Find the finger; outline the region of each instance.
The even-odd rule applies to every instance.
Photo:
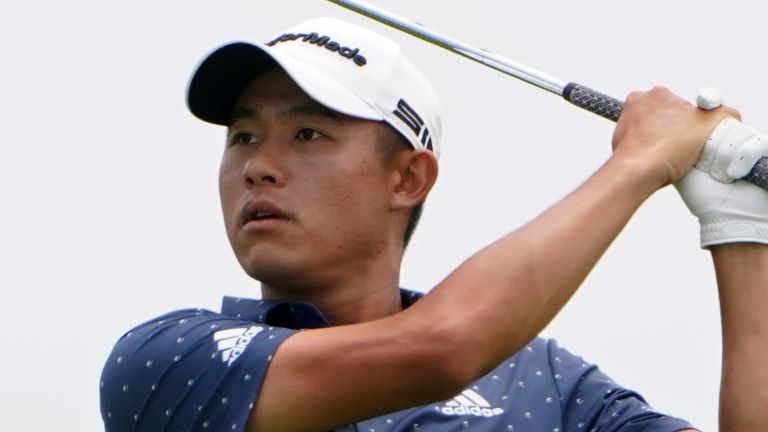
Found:
[[[732,162],[727,168],[727,173],[731,178],[738,179],[745,177],[761,158],[768,156],[768,135],[755,135],[742,145],[739,148]]]
[[[737,110],[731,107],[727,106],[723,106],[718,109],[723,112],[728,116],[736,119],[741,122],[742,118],[741,113]]]
[[[744,176],[736,177],[729,175],[729,167],[733,164],[734,160],[739,160],[736,156],[743,146],[744,146],[754,137],[760,134],[758,130],[742,123],[737,123],[736,126],[731,128],[727,133],[718,147],[710,172],[713,178],[724,183],[728,183]],[[728,120],[732,123],[736,120]]]
[[[716,128],[712,131],[695,165],[698,168],[708,173],[710,173],[726,138],[733,129],[740,126],[740,122],[732,118],[727,117],[720,121]]]
[[[724,102],[723,97],[720,91],[714,88],[703,88],[698,91],[696,99],[696,105],[700,108],[707,110],[711,110],[722,106]]]

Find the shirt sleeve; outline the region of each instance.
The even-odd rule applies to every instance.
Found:
[[[613,432],[671,432],[694,428],[688,422],[662,414],[652,409],[642,396],[631,390],[619,386],[595,366],[586,362],[581,358],[558,346],[555,341],[549,340],[548,345],[550,361],[563,408],[563,423],[565,430]]]
[[[141,431],[243,431],[274,353],[282,342],[296,331],[282,328],[274,328],[240,319],[235,319],[205,310],[181,310],[164,315],[138,326],[118,340],[104,367],[100,382],[101,410],[106,432]]]

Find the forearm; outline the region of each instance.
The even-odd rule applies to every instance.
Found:
[[[768,246],[751,243],[739,243],[715,247],[711,249],[717,275],[720,296],[723,333],[723,364],[720,401],[720,430],[731,432],[763,431],[768,423],[768,347],[768,255]]]
[[[639,206],[657,187],[636,165],[612,159],[573,193],[525,226],[506,236],[469,259],[419,303],[413,311],[429,321],[449,326],[447,333],[455,338],[465,356],[469,376],[483,373],[521,348],[541,331],[572,295]]]

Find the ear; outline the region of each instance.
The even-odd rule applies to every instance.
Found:
[[[393,176],[393,192],[390,205],[391,210],[409,209],[424,201],[436,181],[438,173],[437,159],[432,151],[421,149],[399,152],[393,160],[398,175]]]

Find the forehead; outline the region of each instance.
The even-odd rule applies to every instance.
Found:
[[[235,106],[250,102],[254,99],[279,96],[306,99],[312,100],[290,77],[286,72],[279,68],[273,68],[259,75],[252,79],[243,89]]]
[[[340,122],[346,121],[352,118],[331,109],[319,103],[313,99],[305,92],[281,69],[273,69],[250,81],[241,93],[233,110],[230,120],[230,124],[239,118],[246,116],[254,116],[258,114],[259,110],[268,108],[275,111],[277,115],[285,117],[310,116],[320,116]]]

